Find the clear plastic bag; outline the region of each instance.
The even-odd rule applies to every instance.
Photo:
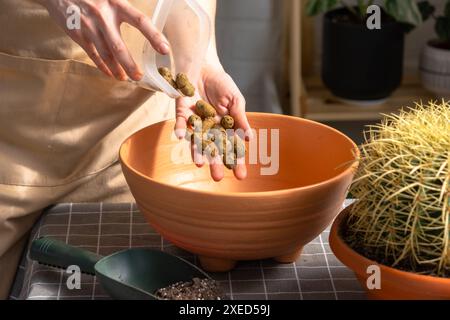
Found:
[[[164,34],[169,42],[171,51],[170,54],[164,56],[155,51],[147,40],[141,35],[135,35],[132,39],[139,39],[128,46],[134,59],[144,72],[144,75],[141,81],[137,82],[138,85],[155,91],[161,91],[173,98],[183,97],[181,93],[170,85],[158,72],[158,67],[165,67],[169,68],[174,76],[179,73],[185,73],[192,83],[196,83],[200,75],[200,69],[206,54],[210,40],[211,32],[211,22],[209,16],[201,7],[196,0],[149,0],[145,5],[146,14],[152,16],[152,21],[156,28]]]

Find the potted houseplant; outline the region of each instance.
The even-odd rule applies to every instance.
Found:
[[[371,12],[373,0],[308,0],[306,10],[308,15],[315,15],[321,13],[325,13],[323,21],[322,60],[322,79],[324,83],[333,94],[339,98],[360,104],[378,103],[386,98],[400,85],[402,78],[404,43],[405,33],[422,22],[422,16],[419,5],[413,0],[385,0],[382,7],[377,6],[381,20],[379,28],[368,28],[368,20],[372,21],[373,14],[366,12]]]
[[[427,1],[427,14],[431,16],[435,19],[435,30],[438,38],[430,40],[425,46],[422,52],[420,64],[421,76],[422,82],[425,88],[434,93],[440,97],[450,98],[450,0],[446,0],[444,13],[439,16],[434,15],[435,7],[433,6]]]
[[[361,147],[360,165],[350,192],[357,200],[352,206],[341,212],[333,224],[330,236],[330,245],[337,258],[354,271],[370,298],[385,299],[450,299],[450,137],[449,133],[450,113],[450,104],[443,102],[439,104],[431,103],[427,106],[417,105],[415,109],[387,117],[382,123],[369,130],[365,143]]]

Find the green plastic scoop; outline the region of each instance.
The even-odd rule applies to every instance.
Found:
[[[42,237],[32,242],[30,250],[30,258],[43,264],[65,269],[72,265],[77,265],[83,273],[96,275],[105,291],[113,298],[126,300],[127,299],[158,299],[153,293],[159,289],[181,281],[191,281],[194,277],[211,279],[210,276],[194,265],[176,256],[156,250],[141,248],[128,249],[103,257],[89,251],[74,247],[60,241],[46,237]]]

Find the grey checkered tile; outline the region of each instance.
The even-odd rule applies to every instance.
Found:
[[[302,256],[293,264],[280,264],[270,259],[258,261],[241,261],[234,270],[228,273],[211,273],[212,277],[219,281],[228,298],[237,300],[246,299],[264,300],[271,299],[366,299],[363,291],[352,272],[340,263],[330,250],[328,242],[329,228],[305,247]],[[32,231],[31,239],[46,235],[76,246],[104,255],[132,247],[146,247],[165,251],[182,257],[196,264],[198,260],[192,254],[176,247],[156,233],[145,221],[134,203],[114,204],[105,204],[101,203],[85,204],[72,203],[74,204],[60,204],[48,209],[43,215]],[[87,275],[82,276],[81,290],[69,290],[65,284],[68,276],[65,272],[32,262],[25,254],[18,270],[10,299],[47,299],[51,300],[74,299],[109,299],[108,295],[103,290],[95,277]]]

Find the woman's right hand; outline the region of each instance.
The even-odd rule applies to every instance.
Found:
[[[150,18],[145,15],[126,0],[36,0],[47,9],[49,13],[71,38],[83,48],[99,69],[109,76],[126,81],[128,77],[137,81],[142,78],[142,71],[133,59],[120,34],[120,25],[124,22],[129,24],[136,28],[147,38],[154,49],[162,54],[168,54],[170,49],[167,39],[153,25]],[[80,28],[71,30],[67,26],[68,15],[67,10],[72,4],[80,8]]]

